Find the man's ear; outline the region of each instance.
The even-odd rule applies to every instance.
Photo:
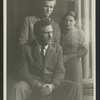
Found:
[[[76,19],[75,21],[75,25],[77,23]]]
[[[76,19],[75,21],[74,19],[74,26],[77,22]]]

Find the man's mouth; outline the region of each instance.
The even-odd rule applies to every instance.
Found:
[[[50,41],[51,41],[51,39],[47,40]]]
[[[46,14],[50,14],[50,12],[46,12]]]

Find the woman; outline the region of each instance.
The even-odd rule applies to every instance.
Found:
[[[72,81],[79,85],[79,88],[81,97],[82,97],[82,69],[81,58],[85,56],[87,53],[87,51],[85,42],[85,38],[84,34],[85,35],[82,30],[78,29],[75,27],[76,21],[76,17],[74,12],[68,12],[70,13],[66,13],[62,19],[61,24],[61,44],[63,48],[64,62],[64,63],[66,70],[65,79],[68,80]],[[81,99],[83,98],[79,98]]]

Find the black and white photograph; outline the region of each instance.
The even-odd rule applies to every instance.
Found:
[[[5,23],[4,40],[4,57],[6,57],[4,67],[4,94],[5,92],[4,100],[96,100],[96,38],[96,13],[95,8],[96,0],[5,0],[5,18],[4,25]]]

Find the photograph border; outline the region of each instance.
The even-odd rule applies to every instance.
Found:
[[[7,34],[8,36],[7,31],[7,0],[3,0],[3,100],[7,100]],[[96,84],[99,84],[97,83],[99,82],[96,83],[96,79],[99,80],[97,78],[98,76],[99,75],[98,72],[99,73],[97,69],[97,75],[95,73],[96,73],[96,66],[94,70],[94,73],[95,71],[94,75],[95,78],[93,79],[95,80],[94,85],[94,93],[95,91],[94,96],[94,100],[96,100],[96,96],[97,94],[95,93],[99,91],[97,90],[96,92]],[[98,3],[94,0],[95,4],[95,8],[94,6],[95,9],[92,10],[95,10],[94,15],[97,15],[96,17],[94,16],[95,21],[94,22],[95,25],[93,26],[97,28],[94,30],[96,34],[97,31],[97,34],[99,33],[97,27],[98,29],[99,24],[98,26],[98,22],[96,25],[96,19],[99,19],[97,18],[98,16],[96,13],[96,11],[98,8],[96,10],[96,3],[97,5],[98,6],[100,5],[98,4],[97,4]],[[97,60],[98,62],[98,56],[96,59],[96,51],[97,51],[100,49],[98,47],[97,50],[96,49],[96,45],[100,44],[98,43],[99,39],[97,38],[97,41],[96,39],[96,35],[94,36],[95,38],[94,42],[95,40],[95,49],[94,47],[95,55],[95,65],[96,65]],[[97,67],[99,70],[98,66],[99,66],[97,62]],[[97,35],[97,37],[100,37],[98,35]],[[2,72],[2,67],[1,69]],[[0,18],[1,20],[1,16]],[[0,65],[2,66],[2,64]]]

